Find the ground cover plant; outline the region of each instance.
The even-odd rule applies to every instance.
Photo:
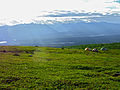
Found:
[[[95,48],[100,49],[102,47],[108,48],[111,49],[120,49],[120,43],[109,43],[105,44],[91,44],[83,45],[69,46],[65,46],[65,48],[69,48],[73,49],[71,48],[76,49],[83,49],[87,47],[91,48]]]
[[[31,46],[0,46],[0,89],[55,89],[76,90],[119,90],[120,88],[120,51],[119,46],[120,48],[120,43],[115,43],[113,44],[99,44],[89,45],[75,46],[60,48],[43,47]],[[84,50],[85,47],[96,48],[104,47],[103,46],[109,50],[107,51],[100,51],[99,49],[99,52],[85,51]]]

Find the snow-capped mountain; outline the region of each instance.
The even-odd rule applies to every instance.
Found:
[[[65,43],[70,44],[72,41],[72,45],[76,43],[76,40],[79,45],[80,43],[81,45],[80,40],[82,40],[87,37],[86,41],[87,40],[90,39],[90,41],[93,40],[93,37],[98,39],[93,43],[99,42],[97,43],[101,43],[100,41],[101,37],[103,37],[105,38],[102,38],[103,42],[102,43],[106,43],[109,41],[106,41],[110,39],[113,40],[109,42],[119,42],[120,42],[120,36],[119,38],[120,32],[120,14],[115,12],[114,13],[108,12],[100,13],[96,12],[90,13],[92,12],[78,11],[65,11],[61,10],[61,11],[56,10],[52,12],[44,12],[44,14],[33,18],[19,19],[16,18],[8,20],[3,20],[3,22],[1,22],[0,31],[0,45],[41,45],[45,46],[64,45]],[[82,43],[82,44],[86,44],[87,43]],[[110,38],[111,36],[112,38],[112,39]],[[74,41],[73,39],[74,37]],[[78,39],[79,37],[79,41]]]
[[[11,17],[10,19],[10,17],[2,19],[0,19],[0,26],[8,25],[11,26],[21,24],[28,24],[32,23],[37,24],[52,24],[60,22],[62,23],[75,22],[84,22],[88,23],[93,22],[100,22],[115,23],[119,23],[120,25],[120,11],[112,12],[114,11],[99,12],[93,11],[95,12],[88,12],[83,10],[81,11],[75,11],[77,10],[72,11],[56,10],[52,11],[48,11],[50,12],[44,11],[40,12],[40,15],[39,16],[31,17],[26,17],[22,18],[18,17]]]

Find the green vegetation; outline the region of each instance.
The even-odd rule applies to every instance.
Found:
[[[95,48],[100,49],[102,47],[103,47],[111,49],[120,49],[120,43],[111,43],[109,44],[90,44],[84,45],[70,46],[65,46],[65,48],[74,49],[83,49],[87,47],[91,48]]]
[[[48,90],[57,89],[73,90],[71,89],[78,90],[119,90],[120,88],[120,48],[120,43],[115,43],[113,44],[101,44],[73,46],[69,47],[61,48],[41,47],[23,46],[1,46],[0,49],[0,89],[50,89]],[[80,48],[83,48],[88,47],[92,48],[96,48],[104,47],[108,48],[108,51],[101,51],[97,52],[87,51],[83,51],[85,50]],[[68,48],[73,48],[71,49]]]

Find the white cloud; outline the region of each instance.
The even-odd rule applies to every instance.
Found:
[[[116,11],[114,12],[120,11],[120,4],[116,2],[112,2],[115,0],[109,0],[109,3],[108,0],[0,0],[0,24],[1,22],[1,21],[5,23],[8,21],[12,21],[10,20],[14,18],[17,19],[22,19],[29,20],[35,17],[36,16],[40,16],[38,15],[42,14],[41,11],[48,10],[48,11],[51,10],[79,10],[77,11],[81,10],[84,10],[88,12],[96,12],[94,11],[102,13],[110,11],[108,12]]]

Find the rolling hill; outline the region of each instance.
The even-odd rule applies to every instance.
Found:
[[[0,89],[64,89],[68,90],[72,89],[77,90],[100,89],[105,90],[103,89],[114,90],[119,90],[120,88],[120,43],[114,43],[112,44],[100,44],[76,46],[71,47],[67,48],[55,48],[47,47],[19,46],[0,46]],[[88,46],[91,47],[92,48],[107,47],[108,51],[103,51],[95,52],[89,51],[85,51],[84,52],[84,47]],[[76,47],[80,47],[77,50]]]

